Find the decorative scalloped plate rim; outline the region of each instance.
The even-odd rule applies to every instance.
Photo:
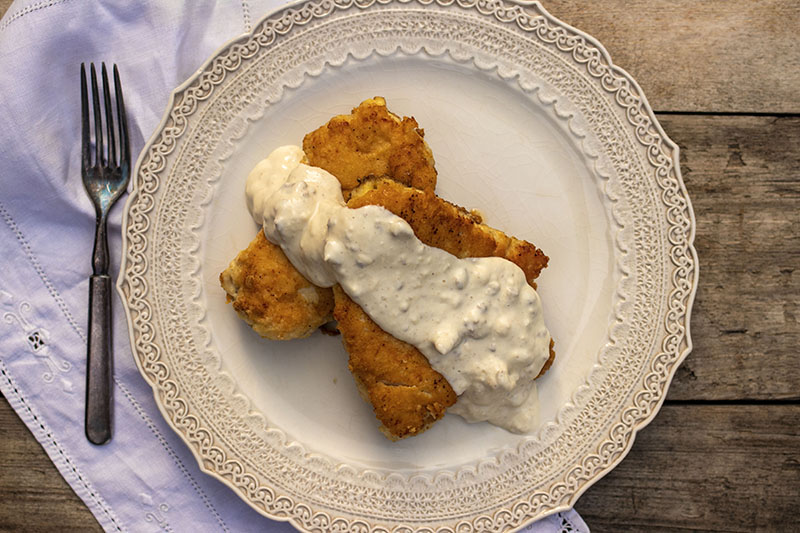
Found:
[[[625,81],[639,104],[639,111],[649,119],[648,126],[654,129],[659,142],[670,150],[669,165],[678,190],[686,225],[681,244],[685,245],[684,272],[680,280],[689,284],[682,293],[683,315],[675,320],[684,333],[678,340],[675,354],[655,393],[643,416],[629,422],[622,449],[615,449],[602,465],[593,465],[593,469],[558,505],[543,505],[534,512],[505,512],[503,517],[473,516],[470,521],[459,521],[447,527],[437,527],[437,531],[469,531],[485,527],[489,522],[507,528],[519,527],[533,520],[571,507],[583,492],[617,465],[629,452],[637,432],[651,422],[661,407],[669,385],[679,365],[691,351],[690,318],[699,273],[697,257],[693,244],[696,222],[680,173],[678,147],[666,135],[654,115],[641,89],[629,74],[613,64],[607,52],[595,39],[549,15],[538,2],[503,3],[499,2],[472,2],[467,0],[378,0],[377,4],[438,4],[441,8],[456,4],[466,9],[476,8],[481,14],[501,19],[509,14],[525,13],[530,16],[543,17],[549,24],[565,30],[599,52],[603,64],[615,77]],[[258,512],[273,519],[288,521],[301,530],[325,530],[330,527],[361,528],[365,531],[384,531],[389,529],[384,524],[372,525],[368,520],[347,518],[326,515],[314,512],[311,504],[293,502],[295,507],[303,507],[303,515],[272,512],[255,502],[245,489],[220,473],[173,419],[173,414],[163,405],[158,389],[159,385],[145,365],[142,355],[136,351],[138,334],[131,304],[133,291],[129,270],[133,262],[130,222],[131,209],[139,198],[138,180],[134,180],[134,188],[126,204],[123,221],[123,253],[117,289],[124,303],[135,360],[143,376],[153,388],[157,404],[167,422],[189,446],[201,469],[229,486]],[[171,119],[171,115],[186,90],[193,86],[221,55],[232,48],[253,38],[266,20],[277,20],[293,10],[303,9],[306,3],[301,0],[270,13],[253,26],[252,32],[236,38],[221,46],[193,76],[172,92],[162,121],[140,155],[136,164],[134,176],[139,176],[143,163],[154,148]],[[483,460],[456,473],[448,471],[439,473],[431,478],[424,476],[410,476],[404,480],[407,485],[424,478],[431,484],[441,475],[457,479],[468,471],[480,471]],[[333,10],[347,6],[365,10],[376,3],[371,1],[345,1],[335,2],[326,1],[308,4],[336,6]],[[271,438],[286,442],[285,435],[270,427]],[[307,454],[297,443],[291,443],[294,453]],[[237,394],[234,379],[230,378],[231,394]],[[411,530],[410,526],[397,526],[391,530]],[[559,116],[555,99],[551,103],[555,114]],[[559,118],[566,119],[572,129],[572,125],[568,114]],[[397,474],[389,474],[381,479],[396,478]],[[371,475],[367,470],[358,475]],[[432,530],[418,525],[419,530]],[[539,95],[543,104],[548,103]],[[652,357],[645,362],[653,363]]]

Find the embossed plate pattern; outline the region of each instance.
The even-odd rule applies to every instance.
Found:
[[[691,349],[689,318],[698,275],[694,238],[694,217],[678,168],[678,148],[663,133],[638,85],[612,62],[598,42],[548,15],[539,5],[467,0],[324,1],[293,4],[266,17],[251,33],[225,45],[192,78],[174,92],[166,115],[138,161],[124,222],[125,253],[118,286],[127,313],[134,356],[168,422],[185,441],[204,470],[222,480],[259,512],[309,531],[462,531],[511,529],[572,505],[583,491],[624,458],[636,434],[657,413],[676,368]],[[438,193],[448,199],[483,212],[490,224],[540,245],[552,259],[539,284],[547,321],[557,343],[556,365],[538,384],[542,405],[538,431],[521,437],[484,424],[469,425],[451,414],[422,436],[391,444],[378,434],[369,408],[358,399],[338,340],[318,335],[303,341],[272,343],[257,338],[225,304],[216,276],[257,231],[244,208],[243,185],[247,170],[278,144],[299,143],[303,134],[375,94],[385,96],[393,111],[416,117],[425,130],[439,169]]]

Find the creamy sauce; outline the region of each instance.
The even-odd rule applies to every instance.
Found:
[[[249,175],[246,184],[247,203],[255,220],[262,225],[267,239],[274,244],[280,245],[290,262],[310,281],[319,287],[332,287],[337,281],[323,257],[328,221],[331,216],[345,206],[339,181],[325,170],[299,163],[304,156],[302,149],[296,146],[286,146],[277,149],[257,165]]]
[[[304,154],[299,147],[281,147],[256,166],[248,177],[246,188],[248,206],[255,220],[263,226],[267,239],[281,247],[297,270],[318,286],[331,286],[336,283],[386,332],[416,347],[427,357],[432,367],[444,375],[460,398],[450,410],[471,422],[486,421],[515,432],[528,432],[535,427],[538,402],[534,379],[548,358],[550,336],[544,324],[538,293],[527,284],[522,270],[506,259],[493,257],[462,259],[420,242],[407,222],[379,206],[346,209],[338,180],[326,171],[299,163]]]

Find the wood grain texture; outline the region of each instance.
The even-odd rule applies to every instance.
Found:
[[[680,146],[682,173],[697,219],[696,244],[700,265],[699,285],[691,322],[694,349],[678,372],[671,388],[669,398],[681,400],[782,399],[800,399],[800,328],[798,321],[800,294],[800,118],[671,115],[658,117],[666,132]]]
[[[638,435],[632,452],[622,463],[581,497],[575,507],[594,532],[661,532],[680,530],[742,532],[769,531],[800,531],[800,454],[800,405],[665,405],[655,420]]]
[[[542,0],[543,6],[553,15],[596,38],[607,48],[614,63],[629,72],[643,89],[652,107],[658,111],[744,112],[800,113],[800,51],[795,34],[800,26],[800,3],[793,0],[739,0],[698,2],[694,0],[613,0],[601,2],[577,2],[570,0]]]
[[[0,403],[0,532],[13,531],[40,532],[72,531],[81,532],[102,531],[91,512],[75,494],[30,432],[3,397]]]

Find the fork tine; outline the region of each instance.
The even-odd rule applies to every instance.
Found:
[[[117,164],[115,139],[113,114],[110,93],[108,77],[104,61],[101,65],[101,70],[105,110],[105,117],[107,136],[106,140],[107,144],[107,162],[109,166],[116,166]]]
[[[117,116],[119,125],[120,157],[120,164],[124,170],[130,170],[130,153],[128,129],[127,118],[125,109],[121,84],[118,69],[115,63],[113,69],[117,110]]]
[[[81,120],[82,142],[82,172],[89,168],[91,164],[90,159],[90,140],[89,119],[88,96],[85,64],[81,63]]]
[[[94,117],[95,141],[95,165],[104,166],[105,162],[103,159],[103,146],[102,125],[99,99],[99,95],[95,65],[92,62],[91,67],[91,79]]]

